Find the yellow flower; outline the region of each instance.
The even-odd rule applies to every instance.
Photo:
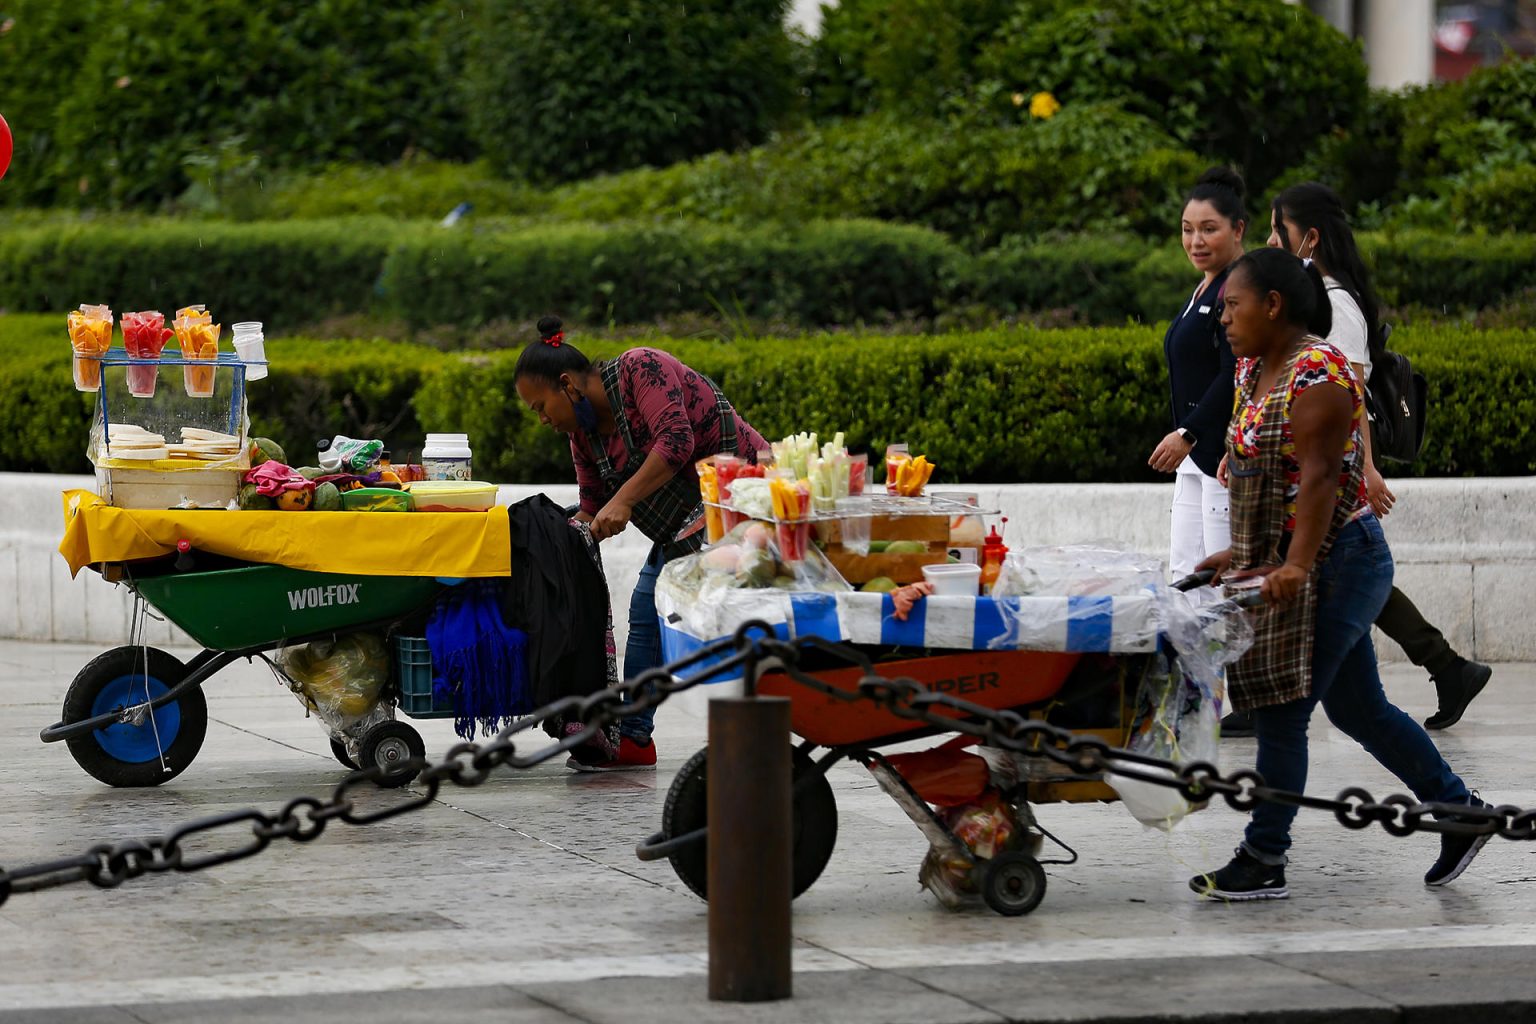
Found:
[[[1034,94],[1030,100],[1029,109],[1031,117],[1039,119],[1049,119],[1061,110],[1061,103],[1049,92],[1042,91]]]

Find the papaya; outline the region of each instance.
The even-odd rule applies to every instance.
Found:
[[[276,507],[273,499],[258,493],[256,484],[248,483],[241,486],[239,493],[239,507],[243,510],[272,510]]]
[[[313,495],[312,488],[306,487],[298,489],[285,490],[275,499],[276,509],[286,511],[295,511],[308,510],[311,506]]]
[[[878,554],[885,553],[891,542],[887,540],[871,540],[869,543],[869,553],[874,554]]]
[[[915,540],[899,540],[890,542],[886,547],[884,553],[891,555],[907,555],[924,554],[928,549],[926,542]]]
[[[861,592],[870,593],[887,593],[896,590],[899,586],[891,578],[883,576],[869,580],[860,588]]]
[[[321,476],[327,475],[327,470],[314,466],[297,467],[296,471],[306,479],[312,481]]]
[[[281,446],[271,439],[263,437],[255,437],[250,440],[248,448],[249,460],[252,467],[258,466],[268,461],[274,461],[287,465],[286,456]]]
[[[317,511],[337,511],[342,509],[342,503],[340,491],[335,484],[327,482],[316,486],[311,507]]]

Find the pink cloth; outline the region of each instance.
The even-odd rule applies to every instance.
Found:
[[[275,497],[287,491],[306,489],[311,486],[310,481],[288,466],[271,460],[247,472],[244,477],[244,482],[256,484],[258,494],[270,497]]]

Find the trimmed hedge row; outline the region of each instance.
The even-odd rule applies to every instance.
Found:
[[[976,255],[923,228],[853,220],[812,221],[791,229],[694,224],[508,225],[480,231],[450,231],[419,222],[361,219],[247,224],[178,222],[32,223],[0,234],[0,309],[43,312],[110,297],[115,308],[172,308],[204,301],[227,323],[261,319],[272,330],[290,330],[335,314],[375,311],[399,315],[417,328],[448,324],[466,327],[557,312],[573,323],[643,323],[680,312],[763,318],[809,327],[869,323],[963,312],[975,320],[1066,308],[1085,323],[1153,322],[1177,309],[1195,278],[1173,242],[1155,245],[1129,238],[1080,236],[1009,244]],[[1383,300],[1389,305],[1475,310],[1536,285],[1536,235],[1403,234],[1362,236]]]
[[[891,441],[906,441],[938,462],[940,479],[972,482],[1139,481],[1158,479],[1144,464],[1151,447],[1166,430],[1167,395],[1159,326],[1059,330],[1011,329],[916,338],[841,334],[733,343],[669,339],[654,342],[715,379],[752,424],[771,438],[799,430],[846,431],[851,444],[879,451]],[[566,440],[538,424],[515,397],[511,380],[516,351],[449,354],[399,342],[286,340],[269,343],[272,377],[252,388],[252,428],[299,452],[332,432],[384,436],[398,453],[417,446],[424,431],[466,430],[472,437],[480,477],[509,482],[554,482],[571,476]],[[1432,415],[1424,458],[1410,470],[1415,475],[1525,475],[1536,471],[1536,331],[1409,327],[1393,338],[1430,380]],[[73,391],[59,318],[6,316],[0,327],[0,470],[86,471],[82,448],[92,400]],[[582,350],[595,357],[615,355],[626,342],[577,338]]]

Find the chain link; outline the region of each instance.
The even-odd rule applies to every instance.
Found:
[[[318,838],[333,819],[354,826],[370,825],[434,803],[444,782],[469,789],[481,785],[499,768],[530,769],[567,754],[622,719],[658,707],[673,695],[713,680],[780,670],[796,684],[839,702],[866,702],[899,718],[966,735],[1028,758],[1049,760],[1082,775],[1112,774],[1172,789],[1196,803],[1218,797],[1243,814],[1264,801],[1329,812],[1347,829],[1365,829],[1376,823],[1394,837],[1421,832],[1462,835],[1498,835],[1511,840],[1536,840],[1536,811],[1509,805],[1482,807],[1419,801],[1403,794],[1377,800],[1363,787],[1348,787],[1332,800],[1270,788],[1258,772],[1247,767],[1224,775],[1210,762],[1179,763],[1115,747],[1096,736],[1084,735],[1008,710],[996,710],[928,690],[912,679],[880,677],[872,663],[852,648],[815,637],[780,641],[766,623],[750,621],[729,637],[615,688],[557,701],[510,725],[485,743],[461,742],[450,748],[440,762],[413,757],[390,770],[379,766],[351,773],[325,799],[304,794],[288,801],[276,814],[248,808],[184,823],[163,836],[92,845],[80,855],[0,871],[0,906],[13,894],[39,891],[79,882],[110,889],[149,873],[198,871],[258,855],[279,838],[305,844]],[[359,811],[351,793],[370,790],[390,773],[419,772],[411,798],[375,810]],[[799,666],[807,652],[833,657],[863,670],[853,688],[834,686]],[[585,724],[583,729],[523,754],[517,746],[522,734],[556,717]],[[188,847],[210,841],[227,843],[208,852],[188,852]]]

